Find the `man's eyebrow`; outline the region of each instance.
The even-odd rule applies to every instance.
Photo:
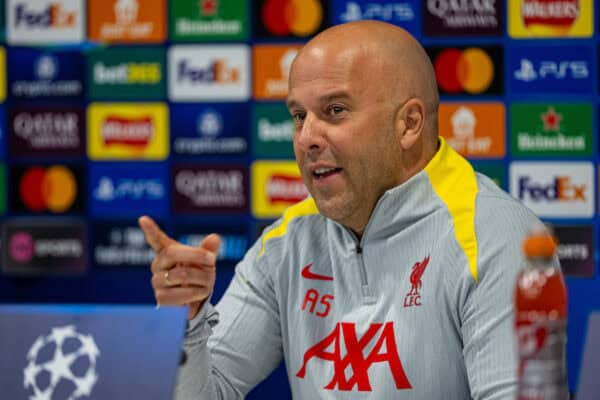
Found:
[[[330,102],[334,100],[347,99],[351,98],[350,97],[349,93],[345,91],[338,91],[330,93],[320,96],[318,100],[321,103],[325,103]]]
[[[318,103],[327,103],[335,100],[346,99],[350,99],[350,94],[346,91],[338,91],[330,93],[318,97]],[[288,109],[294,108],[300,106],[299,102],[293,99],[287,100],[287,105]]]

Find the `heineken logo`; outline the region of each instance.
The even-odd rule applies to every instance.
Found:
[[[593,122],[592,108],[590,104],[525,104],[521,103],[511,106],[511,144],[513,153],[517,155],[587,155],[591,154]]]

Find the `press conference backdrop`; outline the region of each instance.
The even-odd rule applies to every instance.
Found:
[[[423,43],[434,64],[441,94],[440,131],[450,144],[472,161],[476,169],[486,174],[554,226],[561,243],[559,250],[569,289],[568,361],[570,389],[576,388],[586,319],[591,309],[600,308],[597,250],[598,212],[597,190],[599,85],[598,80],[598,22],[592,0],[428,0],[355,1],[337,0],[199,0],[5,0],[0,8],[3,37],[0,53],[0,212],[2,216],[1,302],[152,303],[148,266],[153,256],[135,222],[140,214],[152,215],[178,241],[197,244],[206,233],[217,231],[223,238],[215,300],[219,298],[231,277],[235,265],[263,227],[307,194],[294,163],[291,144],[292,124],[284,104],[289,66],[301,44],[327,26],[358,19],[378,19],[404,27]],[[276,376],[253,392],[251,399],[289,396],[284,371],[279,369]]]

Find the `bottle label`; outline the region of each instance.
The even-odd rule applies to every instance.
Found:
[[[516,326],[519,354],[519,381],[518,400],[527,400],[568,399],[568,393],[565,352],[566,342],[566,320],[538,319],[519,319]]]

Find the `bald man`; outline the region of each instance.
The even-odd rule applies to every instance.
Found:
[[[209,235],[198,248],[180,245],[164,234],[147,216],[139,221],[157,255],[152,264],[154,291],[159,304],[190,304],[190,320],[185,342],[188,360],[180,371],[177,393],[179,399],[240,399],[284,360],[295,399],[505,399],[514,397],[517,364],[512,326],[512,292],[518,269],[522,265],[521,242],[528,227],[538,220],[532,213],[488,179],[474,172],[470,164],[438,137],[437,110],[439,100],[432,66],[422,47],[406,31],[386,23],[361,21],[337,26],[320,33],[299,52],[290,70],[288,107],[295,124],[294,153],[311,197],[286,210],[281,218],[267,228],[238,265],[229,288],[214,309],[207,299],[213,289],[219,238]]]

